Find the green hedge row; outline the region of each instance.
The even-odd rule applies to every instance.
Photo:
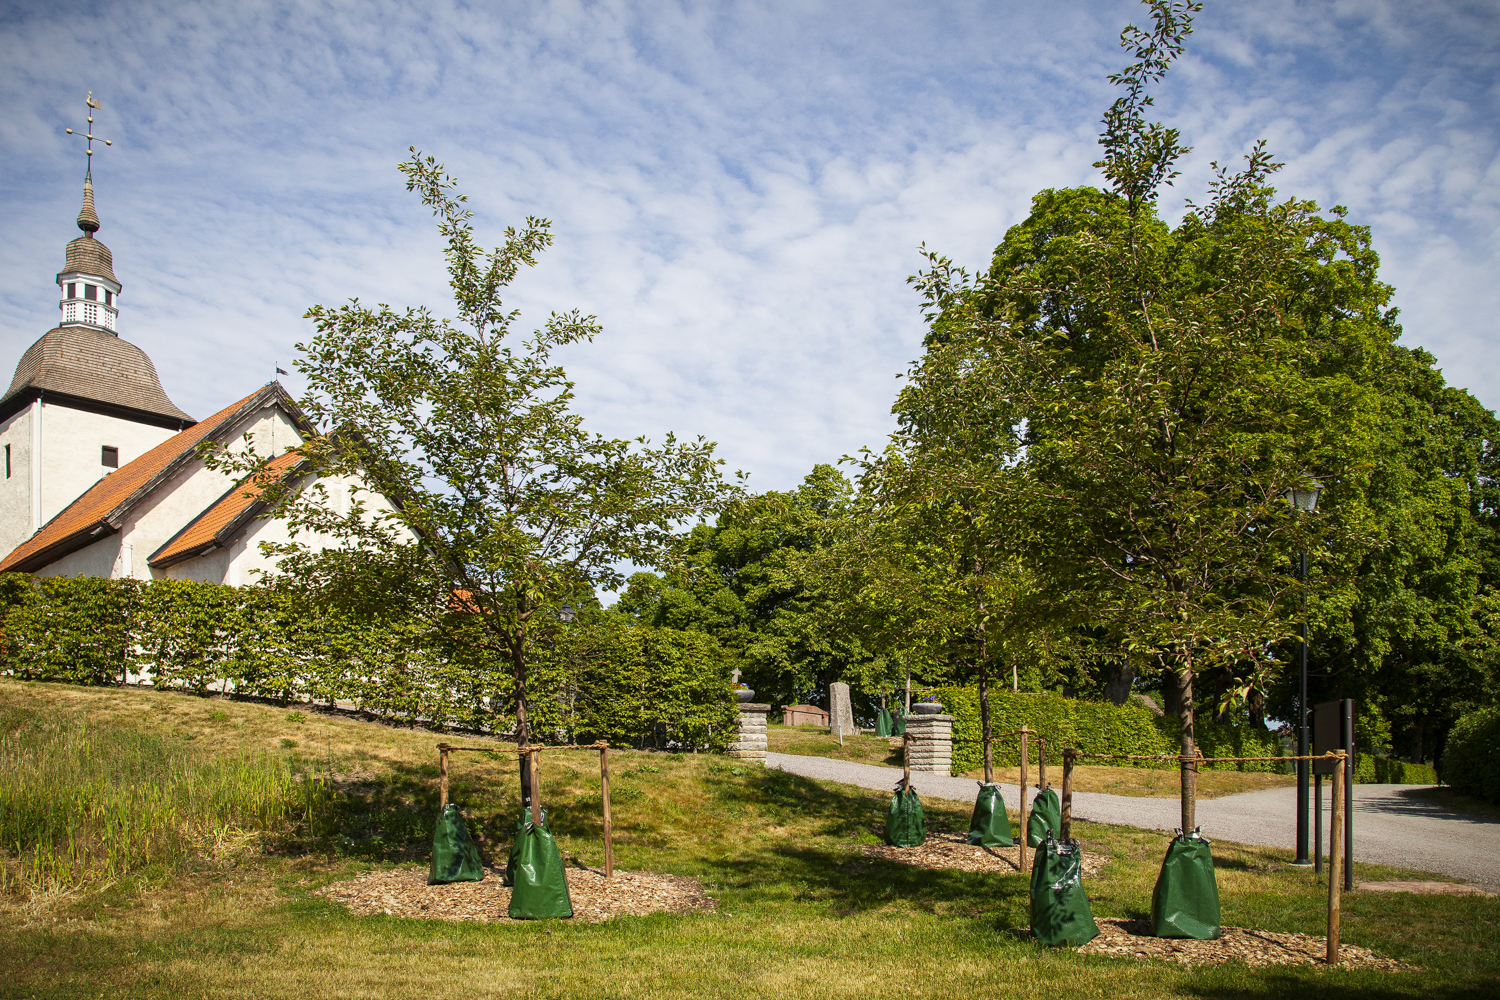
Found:
[[[1406,784],[1433,785],[1438,784],[1438,776],[1433,766],[1425,764],[1417,764],[1357,752],[1354,779],[1355,783]]]
[[[990,693],[992,734],[997,735],[1019,729],[1023,722],[1049,739],[1049,764],[1061,767],[1061,749],[1069,746],[1088,753],[1151,755],[1176,754],[1179,748],[1180,721],[1174,717],[1162,717],[1141,706],[1067,699],[1052,693],[1017,693],[1001,688]],[[977,688],[947,687],[933,692],[954,720],[953,773],[960,774],[983,766],[982,731]],[[1274,733],[1240,727],[1229,727],[1200,721],[1196,726],[1198,742],[1204,756],[1275,756],[1284,752]],[[1270,761],[1205,764],[1205,769],[1275,772],[1290,771],[1288,764]],[[995,766],[1015,767],[1019,764],[1016,742],[1009,740],[993,745]],[[1087,763],[1167,769],[1178,766],[1171,761],[1100,761]]]
[[[349,702],[356,708],[392,720],[501,732],[514,731],[513,684],[505,660],[483,660],[449,643],[423,622],[410,619],[354,619],[264,588],[236,588],[196,582],[45,578],[10,573],[0,577],[1,671],[20,678],[117,685],[128,675],[148,675],[154,685],[203,692],[217,690],[284,701]],[[720,749],[733,739],[737,714],[730,691],[728,659],[715,640],[701,633],[649,627],[606,612],[580,618],[551,646],[533,646],[528,717],[537,738],[562,741],[603,737],[618,745],[680,745]]]
[[[1466,714],[1457,722],[1447,738],[1441,761],[1443,779],[1456,791],[1500,805],[1500,706],[1493,706]]]

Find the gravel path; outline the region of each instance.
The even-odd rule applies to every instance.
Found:
[[[1455,813],[1412,793],[1428,786],[1404,785],[1354,785],[1355,856],[1357,861],[1395,865],[1473,881],[1488,888],[1500,889],[1500,823]],[[1205,836],[1241,843],[1290,849],[1295,846],[1295,788],[1278,788],[1199,801],[1196,815]],[[1075,792],[1072,812],[1077,819],[1170,831],[1180,823],[1179,800]],[[768,753],[767,766],[807,777],[875,789],[894,789],[901,779],[901,769],[816,757]],[[921,796],[972,803],[979,784],[972,779],[914,772],[913,785]],[[1000,783],[1007,806],[1015,808],[1020,800],[1018,785]],[[1330,804],[1325,783],[1323,823],[1329,822]]]

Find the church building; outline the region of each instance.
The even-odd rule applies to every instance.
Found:
[[[316,430],[281,385],[272,381],[199,421],[171,401],[149,356],[119,335],[121,283],[114,274],[111,251],[95,236],[100,228],[89,170],[77,224],[83,235],[67,244],[63,268],[55,278],[60,291],[60,322],[26,349],[0,404],[0,443],[5,468],[0,493],[0,572],[144,579],[188,579],[235,585],[255,582],[254,571],[270,568],[258,543],[290,540],[282,522],[263,518],[255,486],[205,466],[197,447],[212,440],[239,451],[248,435],[255,454],[274,457],[267,471],[275,476],[309,476],[296,449]],[[346,507],[356,481],[324,483],[334,503]]]

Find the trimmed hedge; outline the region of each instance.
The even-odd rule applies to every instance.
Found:
[[[1437,771],[1430,765],[1410,763],[1391,758],[1379,757],[1357,752],[1354,779],[1355,783],[1405,784],[1434,785],[1438,783]]]
[[[1458,792],[1500,805],[1500,706],[1492,706],[1463,715],[1449,733],[1441,759],[1442,779]]]
[[[1023,722],[1049,739],[1049,764],[1061,767],[1061,749],[1070,746],[1084,752],[1149,755],[1177,754],[1179,746],[1180,721],[1174,717],[1162,717],[1139,705],[1116,706],[1110,703],[1067,699],[1052,693],[1016,693],[1002,688],[990,692],[992,733],[997,735],[1019,729]],[[960,774],[983,766],[982,731],[977,688],[947,687],[933,692],[954,720],[953,774]],[[1205,756],[1275,756],[1283,752],[1275,733],[1199,721],[1196,727],[1199,745]],[[1204,769],[1284,773],[1290,769],[1286,762],[1250,761],[1204,765]],[[1016,767],[1020,761],[1015,741],[994,744],[995,766]],[[1178,765],[1170,761],[1098,761],[1090,763],[1172,770]]]
[[[10,573],[0,577],[0,617],[4,642],[0,671],[19,678],[100,685],[122,683],[126,675],[148,675],[153,684],[203,693],[214,690],[281,701],[348,702],[360,710],[392,720],[501,732],[514,730],[513,687],[508,662],[454,649],[424,622],[410,619],[354,619],[264,588],[237,588],[197,582],[43,578]],[[550,742],[604,738],[615,744],[723,748],[734,736],[737,713],[730,690],[728,659],[715,639],[700,633],[648,627],[606,612],[576,621],[556,644],[533,646],[528,717],[535,737]]]

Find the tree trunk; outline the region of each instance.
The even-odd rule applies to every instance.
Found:
[[[1189,835],[1195,827],[1196,784],[1195,742],[1193,696],[1193,671],[1190,665],[1182,668],[1177,676],[1177,690],[1182,725],[1180,747],[1181,759],[1181,812],[1182,832]]]
[[[1268,729],[1266,722],[1265,712],[1264,693],[1258,688],[1251,688],[1247,696],[1247,705],[1251,726],[1264,731]]]
[[[993,783],[993,758],[991,740],[991,716],[988,686],[989,674],[985,642],[981,641],[979,672],[979,693],[981,713],[983,752],[984,778],[985,783]]]
[[[1128,661],[1121,661],[1111,666],[1109,675],[1106,680],[1104,691],[1106,700],[1115,705],[1122,706],[1126,704],[1130,695],[1136,674],[1134,667]]]
[[[509,642],[515,682],[516,716],[517,723],[516,730],[518,747],[525,749],[530,745],[526,707],[527,699],[527,670],[524,626],[512,635]],[[529,754],[518,754],[522,803],[523,809],[531,807],[531,763]]]

